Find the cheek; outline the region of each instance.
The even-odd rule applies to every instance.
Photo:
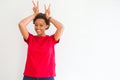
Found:
[[[45,28],[46,30],[48,27],[48,25],[46,25]]]
[[[47,26],[46,25],[42,27],[41,28],[41,29],[46,30]]]
[[[34,27],[34,31],[35,30],[38,28]]]

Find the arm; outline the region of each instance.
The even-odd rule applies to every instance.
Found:
[[[34,13],[33,15],[31,15],[27,17],[20,21],[18,25],[19,25],[19,28],[22,35],[25,40],[27,40],[29,35],[28,32],[27,28],[25,27],[34,19],[35,15]]]
[[[24,39],[27,40],[29,35],[28,32],[28,31],[26,27],[35,17],[39,11],[38,8],[38,3],[37,1],[37,6],[36,6],[33,0],[34,7],[33,8],[34,14],[27,17],[20,21],[18,25],[21,33]]]
[[[50,17],[50,4],[47,10],[46,5],[44,5],[45,9],[45,13],[48,20],[50,20],[50,21],[56,28],[55,36],[54,37],[56,41],[59,40],[62,34],[63,30],[63,26],[60,22],[55,19]]]
[[[58,21],[53,18],[50,18],[50,21],[56,28],[55,36],[54,37],[56,41],[59,40],[62,34],[63,30],[63,25]]]

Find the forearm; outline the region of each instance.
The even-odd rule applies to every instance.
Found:
[[[19,25],[24,26],[25,26],[31,22],[35,17],[35,14],[33,14],[25,18],[19,22]]]
[[[50,22],[57,28],[55,29],[63,29],[63,24],[53,18],[50,18]]]

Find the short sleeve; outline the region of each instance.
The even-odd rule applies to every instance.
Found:
[[[24,39],[24,40],[28,45],[31,40],[33,36],[30,32],[27,40]]]
[[[60,39],[56,41],[54,37],[56,35],[54,34],[49,37],[51,37],[53,42],[55,43],[53,44],[59,43]]]

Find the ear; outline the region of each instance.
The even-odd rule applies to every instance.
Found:
[[[46,25],[46,31],[48,29],[49,25]]]

